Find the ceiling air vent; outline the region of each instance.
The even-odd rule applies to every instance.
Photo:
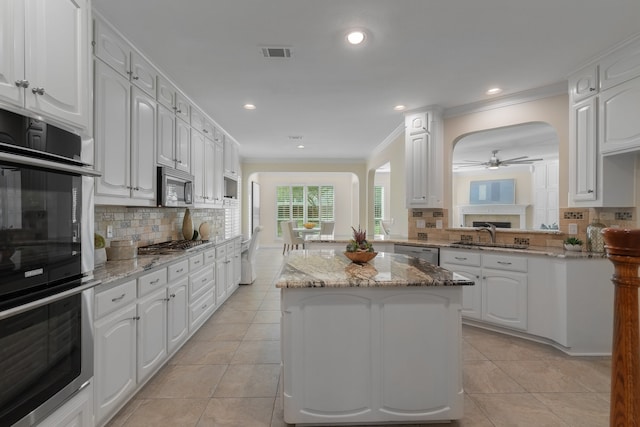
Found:
[[[262,50],[263,56],[267,58],[291,58],[291,49],[283,47],[263,47]]]

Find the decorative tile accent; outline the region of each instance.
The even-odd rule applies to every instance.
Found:
[[[633,216],[632,212],[615,212],[615,220],[633,220]]]
[[[417,236],[418,240],[428,240],[428,234],[426,233],[417,233]]]
[[[414,209],[412,212],[412,215],[414,218],[419,217],[423,217],[423,211]]]
[[[464,234],[460,236],[460,241],[465,242],[473,242],[473,235],[466,235]]]
[[[436,226],[437,225],[433,222],[426,222],[425,224],[425,228],[435,228]]]
[[[523,245],[527,245],[527,247],[530,243],[530,239],[529,238],[515,237],[514,238],[514,244]]]
[[[573,219],[580,220],[584,219],[584,214],[583,212],[569,211],[565,211],[564,214],[563,218],[566,219]]]
[[[444,216],[444,212],[440,210],[437,210],[433,211],[433,217],[436,218],[440,218]]]

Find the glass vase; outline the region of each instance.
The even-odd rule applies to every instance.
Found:
[[[596,218],[592,223],[587,226],[587,250],[591,252],[604,252],[604,240],[603,236],[601,232],[606,226],[598,221],[600,220]]]

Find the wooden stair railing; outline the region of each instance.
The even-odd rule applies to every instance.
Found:
[[[610,415],[610,427],[640,427],[640,349],[639,306],[638,291],[640,287],[639,269],[640,265],[640,229],[620,229],[606,228],[603,232],[607,257],[614,265],[614,273],[612,280],[615,287],[612,351],[611,390]]]

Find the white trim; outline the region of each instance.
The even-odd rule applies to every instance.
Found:
[[[378,154],[387,147],[401,135],[405,130],[404,117],[401,122],[380,144],[376,146],[370,154],[367,160],[367,164],[371,162],[372,158]]]
[[[495,205],[487,204],[489,205],[470,205],[458,206],[459,220],[460,224],[465,224],[465,215],[515,215],[519,216],[520,225],[513,228],[526,229],[526,208],[530,205],[514,205],[516,204],[502,205],[497,204]]]

